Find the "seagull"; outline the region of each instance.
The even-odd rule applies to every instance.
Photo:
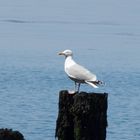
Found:
[[[79,94],[80,86],[83,82],[84,83],[88,84],[93,87],[95,88],[99,88],[98,87],[97,85],[101,85],[102,83],[102,81],[97,80],[97,79],[96,75],[90,72],[89,70],[78,64],[73,60],[73,52],[70,50],[65,50],[57,54],[62,55],[66,56],[65,57],[64,69],[69,78],[75,82],[75,92],[78,92]]]

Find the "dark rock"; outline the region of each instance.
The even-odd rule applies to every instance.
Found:
[[[0,130],[0,140],[25,140],[23,135],[18,131],[14,131],[11,129],[4,128],[6,129],[3,128],[1,129]]]

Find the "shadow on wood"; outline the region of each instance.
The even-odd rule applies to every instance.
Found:
[[[55,135],[58,139],[59,140],[105,140],[106,138],[107,117],[107,100],[108,94],[106,93],[89,93],[83,92],[75,94],[69,94],[68,91],[64,90],[65,91],[60,91],[59,98],[59,112],[56,125],[56,131]]]

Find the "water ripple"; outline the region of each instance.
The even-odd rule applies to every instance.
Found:
[[[118,23],[106,21],[100,21],[94,22],[90,21],[84,22],[86,21],[67,21],[59,20],[61,21],[57,20],[48,20],[40,21],[30,20],[32,21],[26,20],[12,19],[7,19],[3,20],[0,20],[0,22],[16,23],[20,24],[31,23],[48,24],[82,24],[87,25],[85,24],[90,25],[97,25],[112,26],[117,26],[121,25]]]

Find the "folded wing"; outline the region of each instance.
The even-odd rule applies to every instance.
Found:
[[[96,75],[93,74],[88,70],[82,66],[76,63],[77,64],[75,64],[70,67],[66,68],[66,72],[68,75],[69,76],[76,79],[80,80],[84,80],[85,82],[88,81],[96,81],[97,77],[96,79]]]

